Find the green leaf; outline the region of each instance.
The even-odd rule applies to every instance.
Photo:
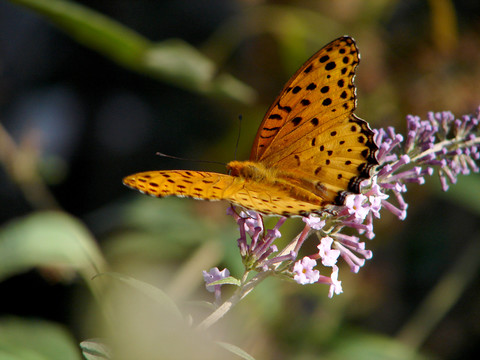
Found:
[[[255,360],[255,358],[250,355],[240,348],[232,344],[227,343],[218,341],[216,343],[227,350],[234,354],[235,354],[244,359],[249,360]]]
[[[180,39],[173,38],[153,44],[145,50],[142,59],[142,64],[143,70],[163,80],[176,84],[194,91],[199,91],[205,94],[215,94],[229,97],[241,102],[253,103],[255,96],[254,91],[245,84],[226,73],[217,74],[218,70],[217,65],[211,60],[201,53],[194,47]]]
[[[132,70],[152,76],[184,88],[210,96],[225,97],[247,104],[252,104],[257,95],[253,89],[239,80],[228,74],[220,72],[215,63],[192,46],[178,39],[173,39],[158,43],[154,43],[134,31],[103,15],[77,3],[63,0],[10,0],[48,18],[50,22],[69,35],[78,42],[102,54],[113,61]]]
[[[13,275],[30,270],[32,267],[45,266],[66,267],[80,271],[87,280],[103,269],[105,262],[93,238],[84,225],[74,218],[64,213],[58,212],[39,212],[11,222],[0,231],[0,280]]]
[[[82,351],[83,356],[88,360],[105,360],[112,359],[111,352],[109,348],[98,339],[92,339],[83,341],[79,344]]]
[[[365,332],[355,331],[344,334],[343,339],[335,343],[335,348],[327,358],[334,360],[339,359],[374,360],[402,360],[406,359],[413,360],[424,360],[428,358],[416,352],[415,350],[396,340],[388,337],[376,334],[365,334]]]
[[[11,2],[24,6],[48,18],[54,24],[64,31],[78,42],[87,46],[111,58],[117,62],[129,67],[136,67],[138,63],[138,59],[146,48],[150,45],[150,42],[134,31],[107,17],[90,9],[72,1],[56,0],[11,0]]]
[[[456,184],[450,184],[449,189],[447,192],[442,191],[438,179],[432,179],[433,186],[438,191],[441,196],[459,205],[469,209],[476,214],[480,216],[480,176],[477,174],[471,174],[468,176],[459,175]]]
[[[99,274],[99,276],[107,275],[137,290],[151,299],[158,303],[161,307],[177,317],[177,318],[182,319],[182,314],[176,305],[174,301],[161,290],[160,289],[149,284],[125,275],[117,273],[107,273]]]
[[[79,360],[81,357],[76,344],[71,335],[60,325],[37,319],[33,319],[27,320],[14,317],[10,317],[0,319],[0,359],[45,360]]]
[[[241,281],[234,277],[230,276],[210,283],[209,282],[208,286],[212,285],[219,285],[228,284],[232,285],[239,286],[241,285]]]

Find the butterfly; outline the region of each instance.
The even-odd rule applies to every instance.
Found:
[[[161,197],[173,195],[204,200],[225,200],[235,205],[269,215],[292,216],[306,216],[312,213],[320,214],[332,205],[343,205],[347,194],[359,193],[361,181],[369,178],[373,168],[378,164],[375,155],[378,148],[373,140],[374,135],[368,124],[352,113],[356,107],[356,90],[353,81],[360,56],[353,38],[345,36],[332,41],[307,60],[286,84],[266,113],[256,135],[249,161],[232,161],[227,164],[228,174],[188,170],[164,170],[136,173],[122,179],[125,185],[146,194]]]

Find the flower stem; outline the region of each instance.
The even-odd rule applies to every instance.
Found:
[[[430,154],[433,154],[443,149],[453,145],[461,144],[463,148],[472,146],[480,143],[480,137],[478,137],[473,140],[467,141],[463,141],[455,139],[451,140],[444,140],[435,144],[433,148],[427,150],[411,158],[411,162],[414,162],[423,157]]]
[[[220,319],[229,311],[241,300],[251,292],[259,283],[273,273],[271,271],[261,272],[259,273],[249,281],[245,282],[249,272],[247,271],[244,275],[242,281],[242,285],[235,291],[233,295],[220,306],[211,314],[198,325],[197,329],[201,331],[206,330],[214,324]]]

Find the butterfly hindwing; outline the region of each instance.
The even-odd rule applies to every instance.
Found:
[[[332,128],[319,134],[303,147],[293,148],[292,152],[277,161],[276,167],[294,175],[293,177],[300,178],[305,183],[309,184],[308,189],[332,203],[339,205],[343,203],[343,198],[338,198],[344,190],[353,193],[359,193],[359,186],[361,181],[369,178],[371,169],[376,165],[375,152],[377,148],[373,140],[373,133],[365,122],[352,114],[347,119],[338,123]]]

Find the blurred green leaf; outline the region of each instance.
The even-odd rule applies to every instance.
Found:
[[[93,238],[84,225],[74,218],[64,213],[58,212],[39,212],[11,222],[0,230],[0,280],[18,273],[28,271],[33,267],[44,266],[67,267],[80,271],[85,278],[89,279],[104,268],[104,260]]]
[[[119,64],[133,70],[171,83],[178,86],[209,96],[225,97],[246,104],[252,104],[256,97],[256,93],[252,88],[227,73],[220,73],[215,63],[192,46],[179,39],[172,39],[155,44],[134,31],[111,19],[86,7],[70,1],[60,0],[9,0],[12,2],[26,7],[47,18],[60,29],[69,35],[78,42],[95,50]]]
[[[29,320],[11,317],[0,319],[0,359],[45,360],[76,360],[81,358],[77,345],[71,335],[60,325],[37,319],[31,319]]]
[[[207,219],[192,211],[192,205],[195,200],[185,199],[180,199],[173,197],[162,199],[158,199],[137,194],[124,210],[123,217],[124,223],[128,226],[144,230],[152,233],[159,234],[166,238],[175,239],[176,244],[184,243],[197,244],[204,238],[209,238],[218,226],[207,221]]]
[[[458,40],[459,32],[457,16],[455,12],[454,0],[430,0],[428,1],[431,12],[431,30],[432,34],[431,38],[437,48],[445,54],[453,53],[458,45]]]
[[[480,174],[471,174],[468,176],[459,176],[456,184],[451,184],[447,192],[442,191],[438,179],[433,179],[432,184],[442,197],[456,203],[469,209],[479,216],[480,214]]]
[[[384,336],[372,334],[365,334],[364,329],[357,332],[350,332],[341,337],[342,340],[335,343],[335,349],[325,358],[333,360],[353,359],[358,360],[423,360],[428,358],[419,354],[410,348],[398,341]]]
[[[99,340],[95,339],[91,339],[89,340],[83,341],[79,344],[82,351],[83,356],[88,360],[100,360],[111,359],[111,352],[109,348]]]
[[[107,273],[103,274],[98,275],[100,276],[107,275],[112,277],[137,290],[151,299],[161,306],[161,308],[167,310],[171,314],[175,315],[179,319],[183,318],[181,313],[174,301],[161,290],[160,289],[142,281],[133,278],[122,274],[116,273]]]
[[[105,245],[105,252],[111,256],[127,255],[131,257],[136,255],[153,257],[156,253],[164,259],[171,259],[177,257],[183,257],[190,252],[192,248],[208,241],[216,241],[220,244],[233,247],[234,251],[237,247],[238,230],[233,220],[227,215],[217,218],[203,216],[194,210],[192,205],[195,200],[173,198],[157,199],[150,197],[138,195],[124,207],[124,211],[121,216],[123,224],[132,230],[110,238]],[[233,254],[238,261],[237,251]]]
[[[249,104],[253,103],[256,96],[254,90],[230,75],[225,73],[217,74],[218,69],[216,64],[192,46],[180,39],[171,39],[153,44],[147,48],[142,56],[142,70],[170,83],[201,93],[231,98],[237,101]]]
[[[219,345],[232,353],[237,355],[244,359],[249,360],[255,360],[255,358],[250,355],[240,348],[234,345],[228,343],[217,341],[219,342],[215,342]]]

